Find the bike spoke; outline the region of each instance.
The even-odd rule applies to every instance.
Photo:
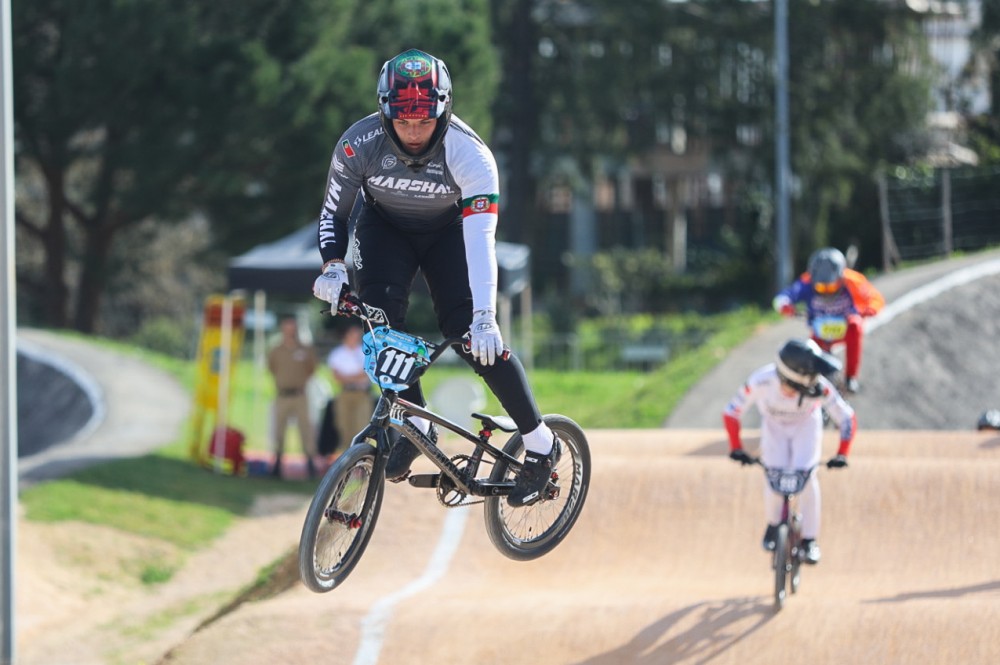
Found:
[[[335,492],[331,503],[324,512],[325,519],[321,523],[318,529],[315,553],[315,562],[317,570],[324,574],[332,574],[340,565],[353,544],[362,524],[361,513],[371,471],[366,465],[354,468]]]

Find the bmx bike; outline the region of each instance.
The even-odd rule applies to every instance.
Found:
[[[441,505],[450,509],[482,502],[487,533],[496,550],[513,560],[533,560],[551,551],[569,534],[582,510],[588,492],[591,469],[590,451],[584,431],[571,419],[561,415],[544,415],[543,420],[556,435],[552,473],[539,501],[514,509],[503,499],[512,492],[523,464],[518,460],[525,447],[512,418],[473,413],[481,428],[475,433],[425,408],[400,397],[398,393],[414,383],[452,345],[469,348],[468,335],[435,343],[389,327],[382,311],[368,306],[351,293],[339,302],[336,313],[360,318],[367,328],[363,343],[366,360],[365,372],[381,391],[369,423],[322,477],[305,516],[298,549],[299,576],[308,589],[320,593],[332,591],[350,575],[365,552],[379,516],[386,487],[384,471],[391,446],[400,437],[405,437],[440,470],[436,473],[411,475],[405,478],[412,487],[434,490]],[[425,435],[406,417],[419,416],[471,443],[468,454],[448,455],[438,447],[436,436]],[[512,434],[501,449],[490,442],[496,431]]]
[[[774,574],[774,607],[776,611],[783,608],[788,590],[793,594],[797,592],[801,579],[801,565],[804,559],[801,531],[801,515],[797,509],[796,496],[801,493],[817,466],[806,469],[785,469],[768,467],[758,458],[754,458],[754,463],[761,466],[771,489],[783,497],[781,518],[777,526],[772,562]]]

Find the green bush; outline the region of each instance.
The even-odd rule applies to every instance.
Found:
[[[137,332],[130,337],[130,342],[142,348],[175,358],[188,359],[195,357],[197,334],[193,320],[188,317],[177,319],[164,316],[159,316],[151,319],[143,323]]]

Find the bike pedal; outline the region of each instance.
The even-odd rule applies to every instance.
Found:
[[[441,474],[419,474],[415,475],[410,475],[407,479],[411,486],[422,488],[436,488],[439,486]]]

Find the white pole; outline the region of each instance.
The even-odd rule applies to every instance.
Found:
[[[15,236],[13,150],[12,73],[10,0],[0,0],[0,107],[0,202],[3,218],[2,257],[3,303],[0,308],[0,373],[7,388],[5,396],[0,399],[0,474],[5,479],[0,493],[0,596],[0,663],[7,665],[15,662],[14,580],[16,541],[16,511],[18,487],[17,466],[16,307]]]

